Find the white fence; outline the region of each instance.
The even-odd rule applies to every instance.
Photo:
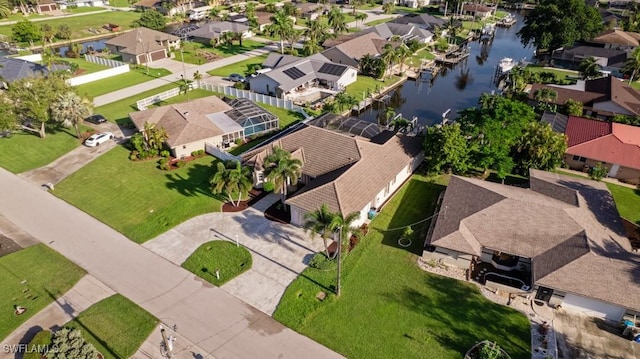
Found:
[[[288,110],[300,112],[306,119],[311,117],[300,106],[294,105],[292,100],[286,100],[231,87],[205,83],[200,83],[200,88],[210,91],[223,94],[229,96],[240,98],[245,98],[255,102],[261,103]],[[144,99],[137,101],[136,105],[139,110],[146,110],[149,105],[157,103],[171,97],[176,96],[180,93],[180,88],[175,88]],[[192,88],[197,88],[196,83],[192,83]]]
[[[239,161],[241,162],[241,158],[237,156],[235,156],[209,143],[205,143],[205,152],[211,155],[224,161],[234,160]]]
[[[76,86],[99,80],[107,78],[126,73],[130,71],[129,64],[124,64],[123,66],[115,67],[92,73],[75,77],[67,80],[67,83],[72,86]]]
[[[15,57],[18,59],[19,59],[31,62],[41,62],[42,60],[42,55],[40,54],[30,54],[32,55],[27,55]]]
[[[123,62],[91,55],[86,54],[84,59],[88,62],[94,63],[112,68],[120,67],[121,66],[128,66],[128,64]]]

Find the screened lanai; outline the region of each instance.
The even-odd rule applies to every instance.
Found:
[[[371,139],[380,134],[385,128],[375,123],[361,120],[354,117],[347,117],[329,113],[327,113],[309,122],[309,124],[318,127],[326,128],[330,130],[347,134],[353,136],[358,136]]]
[[[244,135],[245,137],[279,129],[279,118],[247,99],[241,98],[234,99],[226,98],[222,98],[226,103],[234,108],[224,113],[237,123],[244,128]]]

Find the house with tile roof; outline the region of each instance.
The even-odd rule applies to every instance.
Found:
[[[552,62],[553,66],[575,70],[579,69],[580,64],[584,59],[593,57],[601,68],[601,71],[610,73],[615,76],[622,78],[622,69],[627,58],[627,50],[612,48],[585,46],[575,46],[558,49],[552,52]]]
[[[129,117],[139,131],[143,130],[146,123],[154,124],[158,128],[164,128],[168,136],[166,142],[174,157],[179,158],[190,155],[194,151],[206,149],[208,146],[222,149],[226,149],[235,145],[235,141],[253,135],[257,135],[279,129],[279,118],[247,99],[221,99],[215,95],[182,103],[156,107],[141,111],[130,113]]]
[[[429,14],[409,14],[394,19],[390,21],[391,23],[408,24],[414,25],[418,27],[429,31],[435,33],[437,29],[442,30],[447,26],[447,21],[439,17],[434,16]]]
[[[323,47],[327,48],[321,54],[336,64],[342,64],[358,68],[360,59],[366,55],[370,55],[374,57],[379,56],[384,52],[384,46],[390,43],[375,32],[368,33],[357,33],[351,36],[340,37],[334,40],[328,40],[323,43]],[[400,43],[391,43],[396,46]]]
[[[606,48],[626,50],[632,50],[640,45],[640,33],[627,31],[616,28],[603,31],[588,42]]]
[[[321,116],[315,124],[306,124],[296,131],[243,155],[244,162],[253,167],[256,186],[262,186],[264,174],[264,158],[272,152],[274,147],[279,147],[291,153],[293,157],[301,160],[303,164],[300,182],[302,188],[290,195],[285,203],[290,206],[291,223],[298,226],[303,226],[305,214],[319,209],[325,203],[331,211],[341,213],[345,216],[353,212],[360,213],[359,219],[354,223],[354,227],[365,222],[370,211],[379,209],[411,175],[423,161],[422,138],[397,134],[389,131],[378,131],[378,135],[369,138],[334,129],[330,124],[344,120],[342,116],[329,114]],[[321,123],[327,127],[318,127]]]
[[[388,23],[385,23],[376,25],[362,31],[364,33],[374,32],[384,39],[391,41],[396,38],[403,43],[413,40],[423,43],[432,42],[434,34],[429,31],[412,24]]]
[[[640,183],[640,127],[571,116],[569,116],[566,126],[565,134],[568,141],[568,146],[564,158],[565,163],[572,169],[579,170],[595,166],[600,163],[607,168],[608,177],[615,178],[629,183],[636,184]]]
[[[461,11],[463,15],[470,16],[477,19],[486,19],[490,17],[494,12],[495,8],[478,3],[464,3],[462,7],[462,11]]]
[[[490,182],[472,178],[452,177],[441,199],[435,218],[428,231],[423,259],[437,261],[468,270],[468,279],[505,293],[534,297],[536,301],[544,302],[617,322],[626,315],[632,316],[640,312],[640,256],[633,252],[610,192],[604,183],[531,169],[529,189]]]
[[[252,37],[253,35],[249,26],[239,22],[227,21],[215,21],[211,22],[208,22],[200,27],[186,34],[191,40],[208,45],[213,40],[219,41],[222,34],[226,32],[230,32],[236,34],[241,34],[243,39]]]
[[[252,91],[267,95],[300,102],[308,102],[312,103],[342,91],[357,80],[357,70],[351,66],[335,63],[318,54],[305,58],[296,58],[273,54],[267,58],[263,67],[271,68],[271,71],[261,73],[250,79],[250,87]]]
[[[560,85],[544,84],[533,84],[528,93],[529,103],[533,105],[537,103],[535,99],[536,92],[544,88],[548,88],[554,90],[558,95],[554,103],[559,106],[564,105],[569,98],[583,103],[585,114],[589,116],[605,119],[615,115],[640,116],[640,91],[631,87],[625,82],[613,76],[609,76],[591,80],[583,81],[578,81],[577,84],[564,86]]]
[[[167,58],[169,50],[180,47],[180,38],[173,35],[143,27],[138,27],[121,35],[111,39],[105,43],[111,53],[122,55],[123,62],[134,64],[141,64]]]

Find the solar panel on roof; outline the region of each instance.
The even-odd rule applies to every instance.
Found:
[[[325,73],[326,74],[339,76],[340,75],[344,72],[345,68],[345,66],[334,64],[328,63],[326,63],[322,65],[318,71],[321,73]]]
[[[305,76],[305,73],[300,70],[296,67],[292,67],[283,71],[283,73],[290,77],[291,79],[295,80],[304,76]]]

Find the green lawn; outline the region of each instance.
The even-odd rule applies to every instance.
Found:
[[[364,23],[366,24],[364,25],[370,26],[374,26],[391,21],[394,18],[386,18],[384,19],[380,19]]]
[[[237,247],[234,243],[220,240],[221,241],[213,241],[203,244],[190,255],[182,265],[182,267],[216,286],[220,286],[225,283],[251,268],[252,262],[252,257],[249,251],[242,246]],[[216,270],[219,275],[219,280],[216,274]]]
[[[53,18],[52,16],[41,14],[31,14],[27,16],[25,16],[20,12],[18,13],[9,15],[7,18],[4,18],[0,20],[0,26],[1,26],[3,22],[16,21],[20,21],[26,18],[27,19],[32,20],[36,19],[47,18],[48,17]]]
[[[78,68],[83,71],[80,75],[101,71],[109,68],[109,67],[95,63],[89,62],[82,58],[58,58],[55,60],[63,62],[74,63],[78,65]]]
[[[210,46],[195,42],[188,42],[183,47],[182,55],[179,50],[175,52],[175,57],[178,61],[184,58],[184,62],[199,65],[205,63],[204,58],[198,56],[198,50],[204,51],[215,54],[223,58],[243,53],[267,46],[263,43],[247,39],[242,41],[242,47],[236,41],[231,45],[220,45],[214,48]]]
[[[347,86],[346,91],[347,94],[354,96],[359,100],[363,100],[363,95],[367,93],[374,93],[380,90],[385,87],[390,85],[400,80],[400,76],[392,76],[388,77],[383,81],[379,80],[366,76],[358,76],[357,80],[352,84]]]
[[[0,258],[0,309],[0,341],[28,319],[69,290],[85,273],[82,269],[43,244],[38,244]],[[14,315],[14,308],[17,304],[28,309],[20,316]]]
[[[640,81],[634,81],[632,82],[631,82],[630,86],[635,89],[638,90],[640,90]],[[626,84],[629,84],[628,80],[627,82],[626,80]]]
[[[63,11],[68,14],[72,14],[87,13],[99,11],[108,11],[107,9],[100,7],[78,7],[76,8],[68,8],[64,10]]]
[[[158,320],[130,300],[119,294],[115,294],[93,305],[79,314],[76,318],[69,322],[64,326],[80,329],[84,338],[108,359],[127,358],[134,354],[155,327]]]
[[[530,65],[525,68],[532,73],[547,72],[555,73],[559,80],[571,81],[571,79],[581,76],[578,71],[565,70],[546,67],[536,66]]]
[[[343,265],[342,294],[339,298],[330,293],[322,303],[315,298],[318,292],[331,290],[335,282],[335,272],[308,268],[288,287],[273,316],[289,327],[335,350],[349,358],[395,358],[401,354],[401,358],[461,358],[462,354],[477,341],[488,339],[497,342],[514,358],[530,358],[530,327],[527,318],[521,313],[486,300],[475,285],[424,272],[416,266],[417,253],[421,254],[423,237],[428,223],[414,227],[416,232],[413,245],[407,249],[400,248],[397,241],[403,231],[384,231],[388,228],[398,228],[416,222],[431,215],[438,195],[444,188],[442,179],[434,180],[415,174],[392,199],[370,225],[370,232],[346,258]]]
[[[109,0],[109,5],[115,7],[130,7],[130,2],[127,0]]]
[[[620,216],[636,224],[640,224],[640,190],[633,188],[626,187],[607,182],[606,184],[613,196]]]
[[[56,185],[54,194],[107,224],[137,243],[142,243],[164,232],[182,222],[198,215],[221,210],[221,201],[210,192],[209,179],[213,173],[212,165],[217,161],[214,157],[206,156],[190,162],[184,168],[167,172],[159,170],[156,160],[142,161],[132,161],[128,160],[129,150],[119,145],[91,162]]]
[[[14,173],[20,173],[43,166],[49,163],[81,144],[76,137],[75,130],[63,128],[54,132],[48,128],[46,138],[41,138],[35,133],[23,131],[19,131],[15,133],[9,138],[0,138],[0,166]]]
[[[169,75],[171,72],[165,69],[154,69],[150,68],[147,74],[147,69],[143,67],[134,69],[126,73],[100,80],[77,86],[78,93],[92,97],[96,97],[102,95],[128,87]]]
[[[150,90],[131,97],[126,98],[109,104],[97,107],[94,109],[94,113],[98,113],[103,115],[109,120],[122,125],[129,122],[128,114],[137,110],[136,105],[136,101],[140,100],[171,89],[179,87],[179,83],[168,83],[168,84],[155,89]]]
[[[260,65],[264,62],[268,55],[260,55],[262,56],[253,57],[249,59],[232,64],[209,71],[207,73],[213,76],[220,76],[224,77],[228,76],[233,73],[246,74],[249,68]]]
[[[109,32],[101,27],[108,23],[116,24],[120,25],[121,30],[131,29],[132,22],[136,20],[140,17],[140,13],[134,12],[118,11],[102,12],[85,16],[69,17],[59,17],[39,22],[35,25],[49,24],[56,30],[60,24],[65,24],[69,25],[72,31],[72,39],[77,39],[97,35],[89,31],[90,28],[99,29],[103,35]],[[11,25],[5,25],[0,23],[0,35],[11,36]]]
[[[434,59],[436,55],[434,55],[425,48],[419,50],[404,62],[410,66],[416,67],[420,67],[423,59],[430,60]]]
[[[280,121],[280,129],[283,129],[287,127],[304,119],[304,116],[300,112],[287,110],[287,109],[280,108],[257,102],[256,104],[261,107],[265,109],[278,117]]]

